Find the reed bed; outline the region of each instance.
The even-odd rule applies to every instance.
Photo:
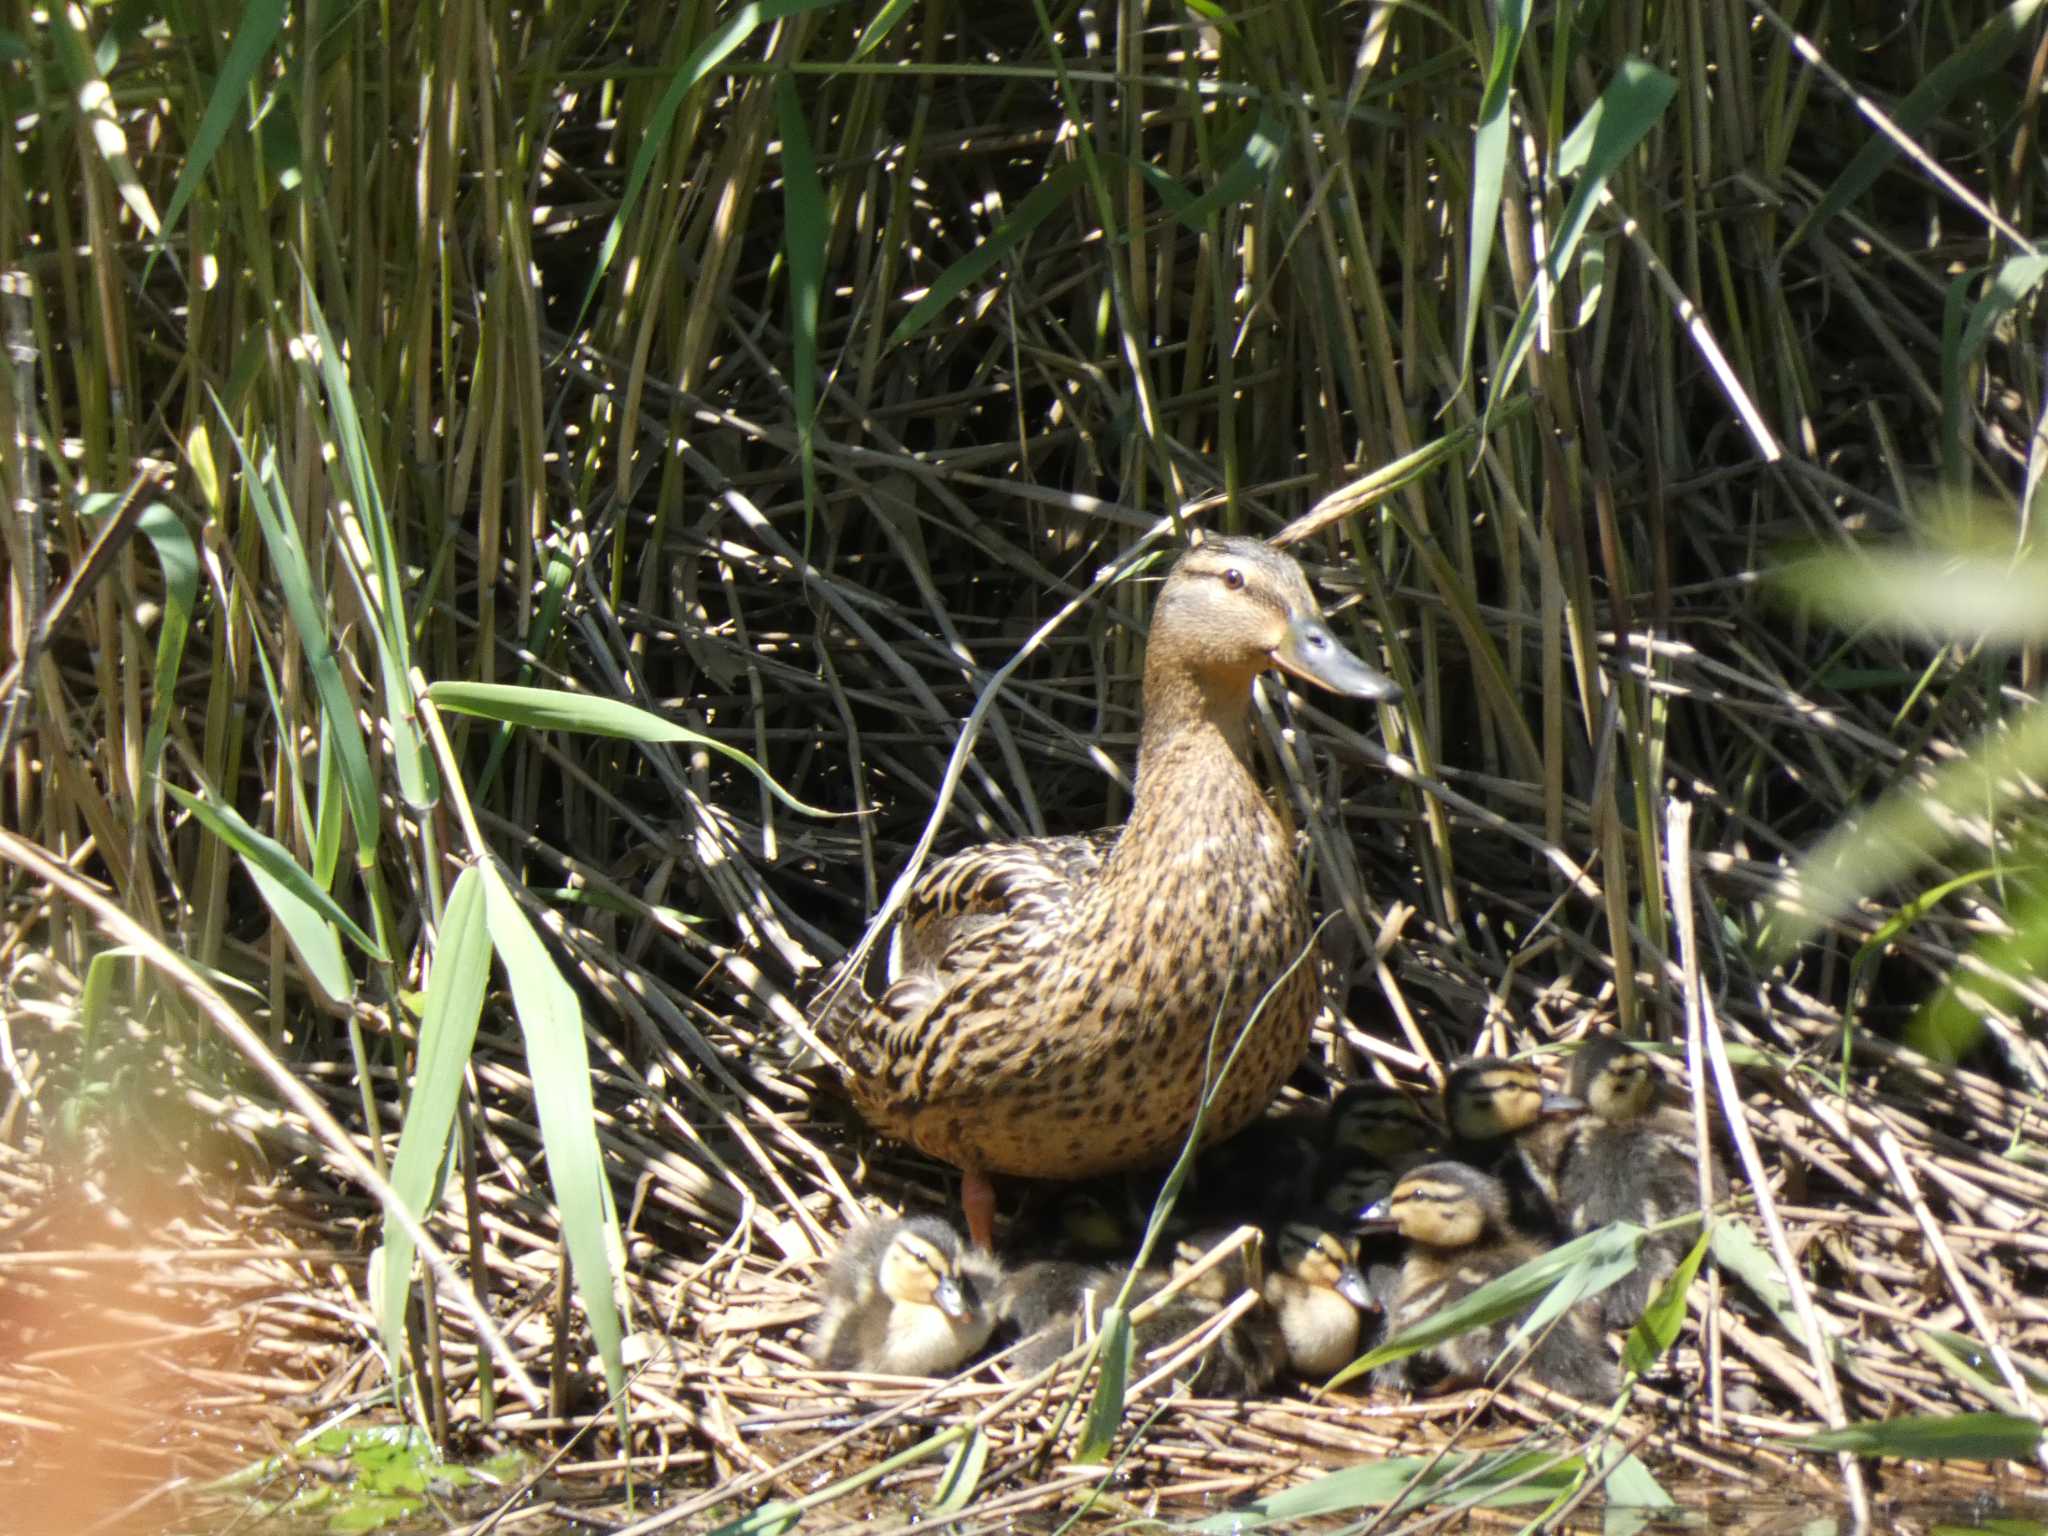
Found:
[[[1787,552],[1914,534],[1930,488],[1974,497],[2025,552],[2042,404],[2031,267],[2042,33],[2030,7],[1952,6],[1882,27],[1726,0],[1518,20],[1517,7],[1007,8],[526,9],[494,1],[315,14],[5,12],[0,216],[9,646],[0,721],[5,813],[4,1364],[6,1462],[48,1493],[83,1425],[139,1512],[302,1426],[388,1402],[366,1175],[394,1168],[448,893],[465,867],[500,870],[580,1011],[597,1169],[616,1207],[629,1414],[623,1431],[592,1359],[590,1286],[543,1098],[562,1073],[494,990],[463,1076],[448,1190],[427,1233],[449,1258],[408,1314],[420,1418],[451,1446],[532,1448],[544,1492],[661,1482],[678,1525],[770,1529],[1214,1512],[1390,1456],[1505,1447],[1617,1451],[1715,1489],[1846,1491],[1860,1512],[1902,1479],[1786,1443],[1827,1424],[1994,1410],[2036,1420],[2048,1373],[2045,995],[2020,936],[2039,929],[2038,812],[2022,795],[1955,818],[1953,842],[1786,953],[1769,942],[1786,871],[1805,848],[2034,705],[2039,654],[1830,626],[1764,579]],[[944,1171],[866,1136],[790,1052],[811,995],[919,844],[1103,826],[1126,809],[1147,584],[1140,566],[1196,526],[1279,536],[1313,568],[1341,633],[1410,690],[1379,717],[1269,691],[1260,712],[1272,773],[1301,820],[1324,937],[1323,1070],[1429,1082],[1457,1055],[1565,1042],[1600,1024],[1681,1046],[1673,1063],[1754,1140],[1736,1182],[1780,1284],[1703,1278],[1682,1342],[1613,1416],[1521,1389],[1408,1403],[1362,1395],[1130,1403],[1106,1461],[1076,1460],[1081,1419],[983,1369],[935,1390],[821,1377],[798,1349],[822,1255],[864,1206],[946,1207]],[[510,681],[633,703],[695,733],[679,743],[498,727],[441,711],[428,687]],[[252,880],[241,824],[270,841],[371,943],[335,936],[338,974]],[[93,1377],[65,1321],[83,1296],[137,1323],[142,1376]],[[544,1397],[488,1360],[465,1284]],[[935,1479],[970,1442],[980,1472],[934,1514]],[[1971,1032],[1917,1029],[1938,996]]]

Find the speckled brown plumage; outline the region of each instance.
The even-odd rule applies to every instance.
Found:
[[[1247,714],[1253,677],[1274,664],[1353,697],[1389,698],[1393,687],[1334,643],[1297,564],[1255,540],[1211,538],[1185,555],[1162,586],[1148,651],[1134,813],[1123,828],[1082,838],[1033,840],[977,847],[939,863],[919,880],[906,905],[895,980],[831,1022],[853,1101],[875,1128],[969,1171],[1072,1179],[1163,1161],[1185,1140],[1203,1090],[1213,1031],[1215,1068],[1272,988],[1210,1114],[1207,1140],[1228,1136],[1261,1112],[1300,1060],[1318,1001],[1294,838],[1253,775]]]

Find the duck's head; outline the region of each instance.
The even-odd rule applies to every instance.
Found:
[[[1443,1094],[1445,1117],[1453,1136],[1460,1142],[1483,1143],[1518,1134],[1543,1118],[1579,1112],[1585,1107],[1582,1100],[1549,1089],[1531,1065],[1495,1058],[1473,1058],[1454,1068],[1447,1078]]]
[[[1314,1223],[1297,1221],[1284,1224],[1275,1237],[1275,1269],[1299,1281],[1322,1290],[1333,1291],[1362,1310],[1374,1305],[1365,1277],[1357,1266],[1356,1249],[1350,1242]]]
[[[1500,1180],[1461,1163],[1447,1161],[1425,1165],[1401,1177],[1387,1200],[1368,1215],[1369,1224],[1397,1230],[1406,1241],[1428,1247],[1450,1249],[1466,1247],[1506,1228],[1508,1221],[1508,1195]]]
[[[1263,1289],[1264,1271],[1261,1235],[1256,1232],[1228,1252],[1216,1264],[1189,1282],[1180,1294],[1189,1299],[1224,1304],[1247,1290],[1259,1291]],[[1238,1237],[1236,1230],[1214,1229],[1191,1234],[1177,1242],[1170,1268],[1174,1279],[1195,1269],[1215,1248]]]
[[[876,1279],[880,1291],[896,1304],[935,1308],[956,1323],[971,1318],[983,1308],[984,1302],[971,1278],[962,1272],[964,1249],[960,1236],[944,1221],[933,1218],[918,1218],[903,1224],[881,1255]]]
[[[1121,1219],[1102,1196],[1087,1189],[1073,1188],[1062,1193],[1056,1205],[1056,1219],[1062,1242],[1073,1251],[1093,1256],[1115,1254],[1128,1247],[1128,1223]]]
[[[1178,560],[1164,582],[1154,612],[1147,667],[1170,667],[1194,673],[1208,692],[1242,696],[1255,674],[1273,667],[1339,695],[1378,701],[1398,699],[1400,690],[1392,681],[1337,642],[1298,562],[1256,538],[1207,534]]]
[[[1360,1153],[1385,1165],[1433,1146],[1437,1133],[1421,1109],[1401,1090],[1375,1082],[1365,1082],[1346,1088],[1333,1103],[1328,1120],[1329,1145],[1338,1153]]]
[[[1614,1036],[1599,1035],[1587,1039],[1574,1054],[1570,1077],[1571,1092],[1605,1122],[1629,1121],[1647,1115],[1654,1105],[1656,1086],[1650,1059]]]
[[[1366,1212],[1386,1198],[1395,1180],[1377,1159],[1367,1154],[1353,1153],[1337,1159],[1329,1167],[1317,1202],[1321,1217],[1340,1230],[1350,1230],[1364,1217]]]

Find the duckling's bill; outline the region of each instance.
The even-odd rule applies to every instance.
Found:
[[[1334,1287],[1337,1293],[1356,1307],[1365,1311],[1376,1311],[1379,1307],[1379,1301],[1372,1293],[1366,1275],[1354,1264],[1346,1264],[1339,1271]]]
[[[965,1320],[972,1315],[973,1309],[966,1297],[957,1277],[947,1276],[940,1280],[933,1292],[933,1302],[947,1318],[956,1321]]]

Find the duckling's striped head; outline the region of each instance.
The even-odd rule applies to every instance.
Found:
[[[1338,1096],[1329,1113],[1328,1140],[1333,1151],[1363,1153],[1384,1165],[1432,1146],[1437,1132],[1419,1106],[1399,1089],[1373,1082],[1353,1084]]]
[[[961,1272],[963,1249],[959,1235],[944,1221],[926,1217],[906,1222],[890,1241],[881,1258],[876,1282],[884,1295],[897,1304],[934,1307],[956,1322],[979,1312],[984,1302],[970,1278]]]
[[[1649,1058],[1612,1035],[1597,1035],[1586,1040],[1572,1058],[1571,1092],[1603,1120],[1613,1122],[1636,1119],[1648,1114],[1654,1105],[1656,1090],[1654,1072]]]
[[[1385,1200],[1395,1180],[1377,1159],[1365,1154],[1354,1153],[1331,1165],[1317,1202],[1320,1217],[1340,1230],[1350,1230],[1372,1206]]]
[[[1484,1143],[1515,1135],[1547,1116],[1576,1112],[1584,1107],[1580,1100],[1548,1090],[1532,1065],[1495,1058],[1474,1058],[1459,1065],[1448,1076],[1444,1091],[1444,1112],[1452,1134],[1461,1143]]]
[[[1395,1227],[1406,1240],[1433,1248],[1464,1248],[1484,1237],[1505,1230],[1509,1217],[1508,1194],[1500,1180],[1461,1163],[1447,1161],[1426,1165],[1407,1174],[1397,1184],[1384,1206],[1381,1219]]]
[[[1230,688],[1246,686],[1256,673],[1274,665],[1318,686],[1351,697],[1390,701],[1400,695],[1394,684],[1335,640],[1298,561],[1258,539],[1208,534],[1186,552],[1169,573],[1155,609],[1147,664],[1182,668]]]
[[[1119,1252],[1126,1247],[1129,1234],[1126,1225],[1101,1197],[1084,1189],[1066,1191],[1059,1199],[1056,1214],[1061,1238],[1075,1251],[1091,1255],[1106,1255]]]
[[[1296,1221],[1283,1224],[1275,1238],[1275,1269],[1308,1285],[1335,1292],[1362,1309],[1373,1304],[1365,1277],[1358,1268],[1355,1243],[1313,1223]]]

